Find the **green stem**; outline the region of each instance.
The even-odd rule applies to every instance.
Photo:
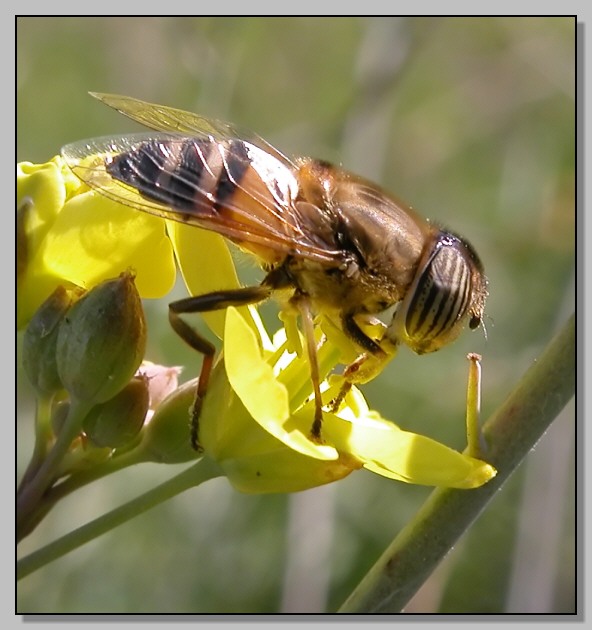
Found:
[[[46,396],[41,394],[37,400],[35,423],[35,440],[33,454],[21,481],[19,485],[19,492],[22,491],[37,473],[47,454],[48,445],[53,437],[51,430],[51,410],[53,399],[53,395]]]
[[[181,493],[210,479],[220,476],[222,472],[216,463],[208,458],[204,457],[183,472],[124,505],[109,512],[71,532],[61,538],[34,552],[17,562],[17,578],[21,579],[49,563],[65,555],[71,551],[124,523],[155,506]]]
[[[123,452],[120,456],[111,458],[94,466],[89,469],[74,473],[55,485],[47,489],[31,511],[19,522],[18,540],[20,541],[31,533],[55,505],[61,499],[84,486],[103,477],[135,464],[142,463],[144,454],[140,449]]]
[[[36,507],[45,492],[55,480],[56,473],[64,456],[79,433],[83,421],[88,412],[89,408],[87,404],[72,400],[66,420],[60,431],[54,444],[41,464],[26,484],[22,484],[17,495],[17,539],[22,539],[22,526]]]
[[[557,415],[572,397],[575,389],[575,318],[572,314],[568,322],[550,343],[540,358],[533,364],[507,399],[484,425],[483,432],[489,447],[486,459],[498,469],[498,475],[481,488],[473,490],[435,489],[410,523],[401,531],[340,608],[340,613],[377,613],[400,612],[434,569],[536,443]]]

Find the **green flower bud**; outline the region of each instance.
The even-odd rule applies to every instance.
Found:
[[[151,461],[161,463],[183,463],[194,459],[199,455],[192,447],[190,441],[190,419],[191,409],[195,399],[196,387],[195,379],[184,384],[167,397],[156,409],[150,421],[146,424],[142,433],[142,442],[141,447],[145,454],[144,461]]]
[[[148,384],[145,378],[134,378],[121,391],[108,401],[93,407],[83,422],[83,430],[94,446],[117,448],[129,445],[139,433],[144,423],[149,406],[149,393]]]
[[[124,272],[116,279],[103,282],[90,291],[74,305],[60,326],[56,351],[57,369],[64,387],[72,397],[88,404],[99,404],[113,397],[131,380],[143,357],[146,343],[146,326],[140,297],[135,287],[133,275]]]
[[[36,312],[26,329],[23,340],[23,367],[30,381],[38,393],[42,395],[52,394],[63,388],[58,372],[56,361],[56,346],[58,337],[59,327],[66,314],[79,294],[72,290],[67,290],[60,286],[49,297]]]

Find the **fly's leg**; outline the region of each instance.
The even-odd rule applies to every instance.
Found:
[[[342,320],[343,331],[354,341],[365,350],[352,362],[346,366],[342,375],[344,380],[339,393],[331,403],[331,412],[336,413],[354,384],[363,384],[375,378],[384,368],[386,364],[395,356],[397,349],[397,344],[393,343],[388,337],[384,336],[377,341],[369,337],[361,328],[352,315],[345,315]]]
[[[269,297],[273,289],[271,285],[265,281],[261,285],[225,291],[218,291],[199,296],[190,297],[173,302],[169,306],[169,320],[173,329],[191,348],[204,355],[197,386],[195,402],[192,410],[191,425],[191,444],[196,451],[202,451],[199,441],[199,419],[211,372],[215,353],[215,346],[200,334],[181,317],[183,315],[224,309],[230,306],[241,306],[261,302]]]
[[[355,376],[364,362],[366,362],[368,357],[366,353],[363,353],[344,369],[343,374],[344,381],[337,396],[331,401],[330,407],[331,413],[336,413],[339,409],[345,398],[350,392],[355,381]]]
[[[314,322],[309,300],[303,295],[298,295],[295,301],[302,320],[303,330],[307,348],[307,354],[309,362],[315,403],[315,410],[313,423],[311,429],[310,438],[317,443],[322,443],[321,433],[323,415],[322,412],[322,401],[320,387],[320,377],[318,360],[316,343],[314,335]]]

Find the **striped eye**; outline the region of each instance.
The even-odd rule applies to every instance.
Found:
[[[485,280],[478,262],[464,242],[451,234],[441,233],[426,260],[420,266],[414,280],[396,314],[391,327],[390,335],[410,346],[416,353],[421,354],[435,351],[456,338],[461,331],[469,314],[471,328],[477,327],[480,322],[485,291]]]

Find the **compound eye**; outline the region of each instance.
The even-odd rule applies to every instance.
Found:
[[[406,310],[405,323],[405,331],[408,345],[418,353],[434,352],[456,337],[462,329],[462,325],[469,310],[472,298],[472,269],[471,262],[460,248],[462,244],[458,241],[447,244],[442,244],[437,247],[414,285],[411,298]],[[480,318],[472,317],[470,324],[472,328],[478,325]]]

